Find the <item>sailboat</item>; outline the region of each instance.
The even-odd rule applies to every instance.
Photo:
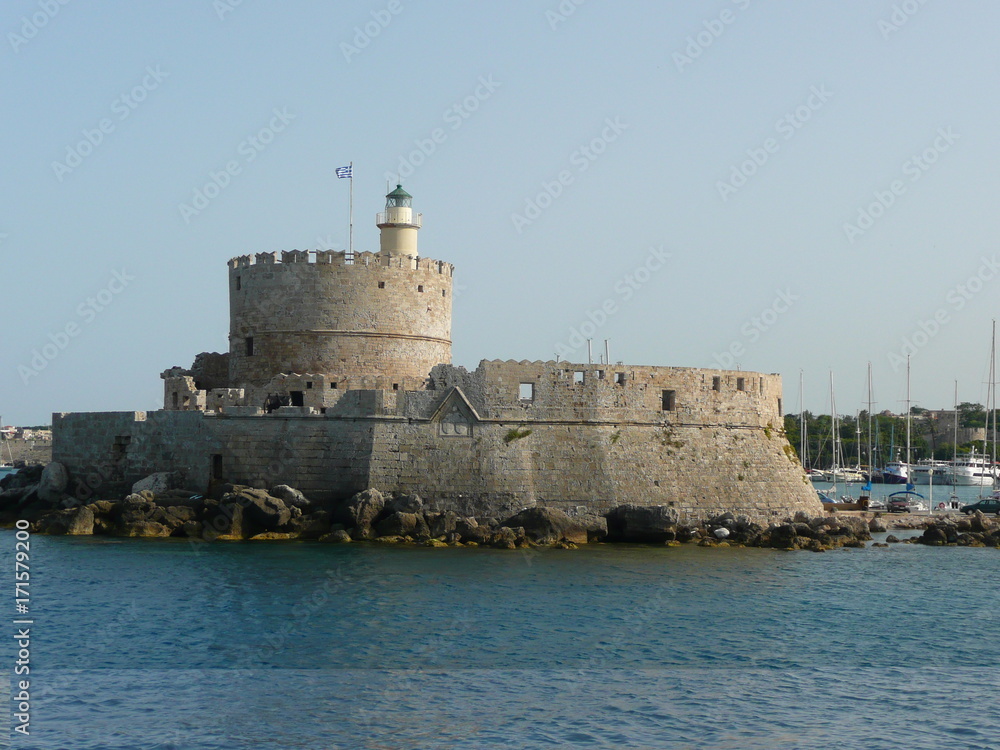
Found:
[[[3,429],[3,419],[0,415],[0,443],[6,448],[7,460],[4,459],[2,447],[0,450],[0,469],[8,470],[13,469],[13,457],[9,442],[15,433],[13,429],[7,430]]]
[[[925,511],[929,509],[923,502],[924,496],[914,491],[915,487],[911,480],[913,467],[911,452],[911,438],[912,426],[910,383],[910,358],[908,354],[907,359],[906,399],[906,447],[905,462],[890,462],[887,466],[887,470],[896,463],[898,473],[906,478],[905,490],[889,494],[888,509],[894,510]]]

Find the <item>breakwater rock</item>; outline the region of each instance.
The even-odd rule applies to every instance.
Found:
[[[1000,523],[983,515],[980,511],[975,511],[973,515],[966,517],[936,519],[928,524],[922,535],[913,539],[914,543],[932,546],[946,546],[950,545],[976,547],[1000,547]]]
[[[162,478],[136,486],[158,488],[137,490],[119,500],[80,504],[58,490],[60,473],[57,469],[46,472],[55,484],[44,501],[38,491],[43,483],[42,474],[22,477],[22,485],[0,492],[0,513],[24,515],[30,509],[35,532],[65,535],[104,535],[120,537],[178,537],[208,541],[244,540],[267,541],[299,539],[335,543],[421,544],[428,546],[485,546],[509,550],[539,545],[569,548],[588,543],[695,544],[707,547],[739,546],[821,551],[840,547],[863,546],[871,537],[867,520],[836,514],[810,517],[803,513],[765,526],[744,516],[726,513],[695,523],[680,523],[676,512],[667,506],[620,505],[602,515],[568,512],[545,506],[526,508],[506,518],[464,516],[452,511],[431,508],[416,494],[385,495],[376,489],[367,489],[340,503],[314,503],[298,490],[282,484],[268,490],[232,484],[222,486],[213,498],[182,489],[162,489],[171,485]]]

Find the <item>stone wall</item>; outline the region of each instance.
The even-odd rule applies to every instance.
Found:
[[[244,256],[230,260],[230,387],[262,387],[277,373],[324,373],[339,381],[349,377],[424,378],[435,364],[451,362],[451,308],[453,265],[437,260],[363,253],[349,257],[344,253],[295,251]]]
[[[180,470],[191,489],[205,491],[213,478],[262,486],[290,484],[319,499],[346,497],[369,486],[388,491],[417,492],[435,507],[479,515],[503,515],[534,504],[601,511],[622,503],[673,506],[683,518],[702,518],[729,510],[765,520],[802,510],[816,514],[822,509],[781,431],[780,377],[756,373],[630,366],[606,367],[548,362],[487,362],[472,373],[457,367],[435,367],[429,390],[341,390],[323,413],[313,405],[283,407],[266,416],[256,409],[234,409],[218,414],[180,411],[54,415],[54,459],[65,463],[76,476],[103,465],[108,490],[126,491],[131,483],[155,471]],[[522,384],[532,386],[529,399],[522,391]]]

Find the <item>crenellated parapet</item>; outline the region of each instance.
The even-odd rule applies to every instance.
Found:
[[[474,372],[450,366],[436,367],[431,374],[432,385],[437,391],[459,386],[468,394],[482,414],[498,419],[529,423],[535,421],[614,423],[661,423],[667,425],[716,425],[722,427],[783,429],[783,411],[780,375],[754,372],[675,367],[592,364],[549,361],[483,360]]]
[[[430,258],[385,253],[295,250],[240,256],[229,261],[230,297],[229,385],[253,390],[262,388],[277,374],[293,372],[312,372],[399,383],[406,379],[425,379],[433,366],[451,361],[451,320],[454,265]]]
[[[392,268],[420,273],[453,276],[454,264],[421,256],[400,256],[383,253],[313,250],[291,250],[250,254],[238,256],[230,259],[228,265],[231,271],[239,271],[245,269],[252,269],[257,266],[265,266],[273,272],[275,266],[294,264],[306,264],[316,266],[348,266],[356,268]]]

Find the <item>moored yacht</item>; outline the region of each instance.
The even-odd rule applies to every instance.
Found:
[[[954,484],[958,486],[992,486],[998,477],[997,468],[986,455],[978,455],[973,451],[965,456],[961,456],[955,459],[948,471]]]
[[[936,485],[952,485],[952,462],[936,460],[925,459],[912,466],[910,474],[911,482],[916,485],[930,485],[932,481]]]

